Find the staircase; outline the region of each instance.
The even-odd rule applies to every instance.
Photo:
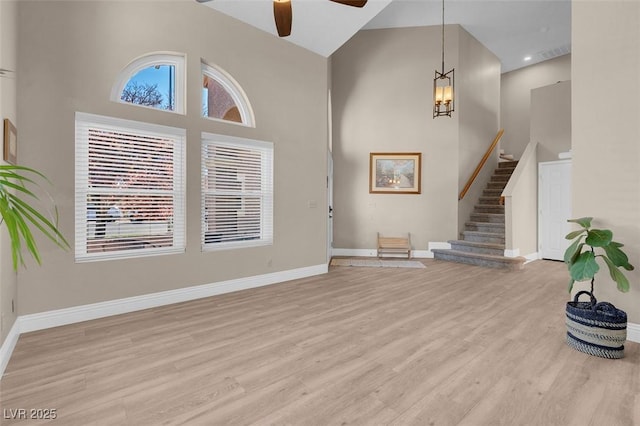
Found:
[[[501,194],[516,166],[518,161],[507,161],[499,163],[471,216],[470,221],[465,224],[465,230],[461,233],[462,240],[448,241],[452,249],[433,249],[435,259],[495,268],[514,270],[522,269],[525,261],[523,257],[510,258],[504,256],[505,242],[505,221],[504,206],[500,204]]]

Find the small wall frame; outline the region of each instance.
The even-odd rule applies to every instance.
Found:
[[[369,192],[380,194],[421,194],[421,153],[370,153]]]
[[[18,164],[17,163],[17,129],[9,119],[5,117],[4,122],[4,138],[3,157],[4,161],[14,165]]]

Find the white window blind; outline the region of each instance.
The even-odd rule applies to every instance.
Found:
[[[185,252],[185,207],[184,158],[185,130],[82,113],[76,113],[75,257],[77,261],[84,261]]]
[[[202,244],[203,250],[219,249],[272,244],[273,239],[273,143],[202,133]]]

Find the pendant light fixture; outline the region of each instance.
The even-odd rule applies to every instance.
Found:
[[[433,86],[433,100],[434,104],[433,117],[446,116],[451,117],[454,107],[454,68],[445,73],[444,60],[445,55],[444,44],[444,0],[442,2],[442,65],[441,72],[435,69],[435,76]]]

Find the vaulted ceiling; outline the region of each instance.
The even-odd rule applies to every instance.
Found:
[[[502,61],[502,73],[569,53],[571,49],[571,0],[445,0],[445,23],[460,25],[496,55]],[[283,39],[319,54],[328,57],[360,30],[431,25],[440,25],[442,21],[442,2],[438,0],[369,0],[364,8],[350,7],[326,0],[292,0],[293,21],[291,35]],[[204,0],[203,7],[210,7],[278,37],[274,23],[273,10],[273,0]]]

